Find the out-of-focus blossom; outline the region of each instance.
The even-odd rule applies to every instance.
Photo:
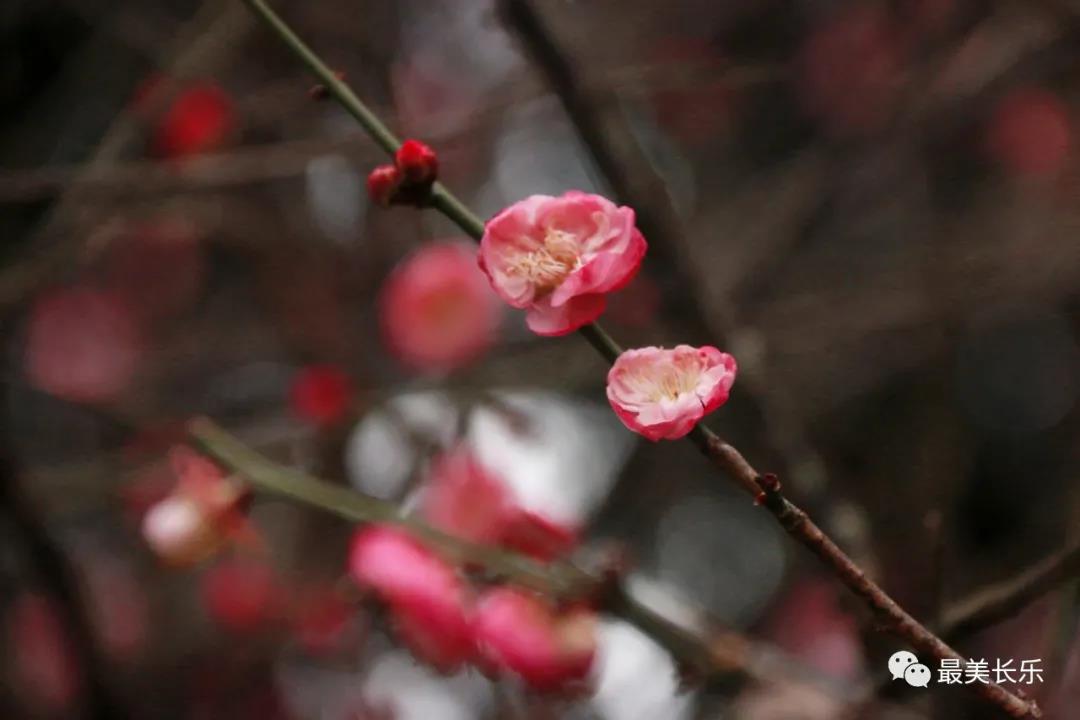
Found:
[[[800,582],[793,587],[774,613],[769,634],[779,646],[792,653],[804,662],[827,674],[847,680],[856,679],[862,667],[862,646],[858,625],[854,617],[841,611],[837,604],[836,595],[832,585],[818,580]]]
[[[535,333],[547,336],[564,335],[596,320],[605,308],[605,294],[625,286],[636,274],[648,245],[636,226],[633,209],[617,206],[601,196],[572,191],[558,197],[533,195],[506,208],[487,223],[481,242],[479,262],[496,293],[510,305],[527,311],[526,322]]]
[[[188,87],[179,93],[160,120],[153,134],[152,147],[156,154],[168,158],[183,158],[216,149],[222,145],[237,124],[236,113],[233,101],[223,89],[214,83],[203,83]]]
[[[878,5],[864,4],[845,8],[812,31],[802,50],[800,61],[801,65],[800,90],[806,109],[830,131],[839,135],[865,134],[880,129],[890,117],[895,107],[901,85],[903,52],[898,32],[886,12]]]
[[[182,446],[170,451],[170,464],[177,482],[171,493],[148,510],[142,521],[142,532],[150,547],[166,562],[177,565],[190,565],[205,559],[219,550],[230,540],[254,547],[259,546],[259,538],[243,514],[241,507],[249,496],[248,489],[235,480],[224,477],[220,469],[207,459]]]
[[[1072,134],[1068,109],[1058,96],[1042,88],[1026,87],[1012,90],[1001,99],[993,110],[986,133],[986,148],[993,158],[1009,171],[1021,176],[1034,177],[1054,176],[1063,170],[1068,160]]]
[[[201,578],[201,599],[207,613],[217,624],[228,630],[240,633],[249,632],[262,626],[274,617],[281,592],[272,570],[266,563],[250,559],[235,559],[222,562],[207,570]]]
[[[495,543],[501,539],[512,501],[505,484],[481,464],[466,446],[458,446],[437,456],[432,464],[423,493],[423,515],[433,526],[473,542]]]
[[[502,546],[521,552],[543,561],[548,561],[567,554],[579,541],[579,534],[575,529],[558,523],[535,512],[515,507],[506,518],[499,541]]]
[[[402,530],[386,526],[373,526],[359,531],[353,540],[349,560],[349,568],[353,578],[361,587],[371,589],[390,607],[399,636],[417,656],[445,672],[452,671],[471,658],[474,651],[470,619],[470,599],[468,589],[453,568]]]
[[[205,274],[205,259],[196,227],[182,219],[169,217],[153,221],[144,221],[129,228],[111,242],[103,258],[104,286],[120,297],[140,319],[152,320],[170,317],[186,308],[196,299]]]
[[[458,369],[481,357],[494,343],[500,318],[499,305],[476,267],[474,251],[460,242],[450,241],[429,244],[412,254],[394,269],[380,293],[379,307],[382,332],[389,349],[407,365],[424,371],[439,372]]]
[[[357,612],[340,592],[331,587],[317,587],[302,594],[295,608],[291,625],[294,638],[298,645],[306,652],[312,655],[320,655],[330,653],[348,646],[357,639]]]
[[[542,560],[550,560],[569,551],[579,540],[575,531],[537,513],[520,507],[511,489],[479,461],[470,449],[462,445],[441,454],[434,460],[425,485],[423,500],[423,515],[433,526],[471,541],[496,544],[525,553]]]
[[[86,584],[88,603],[94,625],[102,647],[113,658],[120,661],[132,661],[142,650],[146,644],[148,625],[148,608],[145,590],[139,583],[131,567],[122,560],[107,556],[103,553],[97,553],[89,556],[84,564],[84,579]]]
[[[65,400],[88,403],[104,402],[115,398],[131,384],[143,353],[144,347],[131,307],[118,295],[87,286],[75,286],[45,292],[36,299],[30,314],[24,361],[28,380],[38,389]]]
[[[70,708],[80,690],[82,680],[64,626],[52,601],[44,596],[29,592],[24,592],[18,595],[8,610],[7,630],[10,640],[11,664],[20,680],[15,684],[27,701],[55,712]]]
[[[354,398],[354,388],[350,377],[339,367],[332,365],[311,365],[300,370],[293,378],[290,389],[290,401],[293,412],[298,416],[316,425],[329,426],[341,421],[348,413]]]
[[[620,355],[608,373],[607,395],[613,409],[627,427],[651,440],[680,438],[688,434],[697,422],[726,402],[736,374],[736,363],[733,357],[710,346],[698,348],[680,344],[672,349],[653,347],[629,350]]]
[[[485,593],[477,604],[475,622],[477,646],[486,670],[497,675],[507,671],[518,676],[533,689],[546,692],[579,691],[583,689],[596,653],[596,618],[591,611],[581,608],[559,612],[539,597],[517,589],[498,588]]]
[[[213,525],[205,512],[193,499],[178,495],[170,495],[147,510],[142,522],[142,534],[153,551],[167,563],[182,566],[195,564],[210,556],[222,546],[223,537]]]

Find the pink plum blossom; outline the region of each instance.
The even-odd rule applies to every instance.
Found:
[[[435,527],[470,541],[501,546],[521,552],[545,562],[565,554],[578,542],[578,533],[520,505],[513,491],[504,480],[482,464],[468,447],[462,445],[442,453],[433,460],[422,500],[422,515]]]
[[[30,314],[25,352],[25,367],[29,382],[40,390],[71,402],[98,403],[114,400],[132,383],[145,349],[140,330],[131,306],[119,295],[87,285],[47,290],[36,299]]]
[[[234,479],[227,478],[214,463],[183,445],[170,450],[169,462],[176,484],[168,494],[149,508],[142,520],[142,534],[152,550],[167,563],[178,565],[192,565],[214,554],[230,541],[256,548],[261,547],[261,538],[242,512],[242,506],[250,496],[247,488]]]
[[[565,335],[596,320],[605,309],[605,294],[625,286],[636,274],[647,247],[645,239],[635,226],[635,215],[633,209],[617,206],[603,197],[572,190],[559,197],[535,195],[513,204],[487,222],[480,246],[479,263],[497,294],[511,306],[526,310],[526,324],[535,333],[546,336]]]
[[[549,561],[567,554],[579,542],[579,534],[576,529],[562,525],[538,513],[515,506],[505,520],[500,539],[501,546],[521,552],[542,561]]]
[[[538,596],[516,589],[501,587],[487,592],[478,602],[474,626],[481,664],[494,676],[508,671],[518,676],[533,689],[544,692],[558,692],[578,690],[584,686],[595,656],[596,646],[595,616],[589,609],[577,608],[560,612]]]
[[[379,310],[383,336],[388,347],[405,364],[423,371],[442,372],[459,369],[478,359],[494,344],[500,320],[500,309],[496,299],[475,266],[473,249],[460,241],[430,243],[412,254],[393,270],[381,292]]]
[[[200,590],[203,606],[210,617],[223,628],[238,633],[246,633],[256,629],[272,618],[276,610],[275,606],[281,591],[270,567],[264,562],[238,559],[220,563],[209,569],[202,577]]]
[[[398,634],[417,656],[443,671],[450,672],[472,658],[474,651],[471,623],[471,598],[466,586],[453,568],[404,531],[390,526],[373,526],[359,531],[353,539],[349,560],[351,576],[361,587],[373,590],[390,608]]]
[[[681,438],[690,432],[697,422],[726,402],[736,374],[736,363],[733,357],[710,346],[698,348],[680,344],[672,349],[653,347],[629,350],[620,355],[608,373],[607,395],[612,408],[627,427],[651,440]]]
[[[424,517],[435,527],[473,542],[496,543],[501,539],[512,501],[507,486],[484,466],[466,446],[458,446],[439,455],[433,460],[424,492],[422,509]]]
[[[21,591],[7,610],[6,627],[9,643],[9,663],[15,674],[14,690],[44,711],[51,711],[51,716],[58,716],[57,712],[70,710],[81,688],[83,679],[65,627],[54,602],[46,596],[31,591]]]

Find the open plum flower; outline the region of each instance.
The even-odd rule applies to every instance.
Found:
[[[680,438],[689,433],[697,422],[726,402],[736,374],[736,360],[731,356],[711,346],[697,348],[680,344],[672,349],[653,347],[628,350],[619,356],[608,373],[607,394],[610,404],[622,422],[630,429],[653,441]]]
[[[531,331],[544,336],[557,336],[567,334],[596,320],[604,310],[607,293],[620,289],[635,276],[648,245],[636,226],[633,209],[618,206],[603,197],[571,190],[560,197],[533,195],[506,208],[487,223],[480,244],[479,263],[497,294],[510,305],[527,311],[526,322]]]

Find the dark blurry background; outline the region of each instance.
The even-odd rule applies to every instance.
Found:
[[[532,699],[471,674],[440,679],[394,647],[371,612],[350,613],[328,650],[308,648],[296,631],[306,599],[339,588],[349,528],[308,509],[265,499],[252,512],[268,544],[273,587],[249,602],[267,617],[238,629],[216,617],[206,589],[214,564],[182,572],[161,567],[139,538],[139,516],[172,482],[160,461],[190,415],[212,415],[276,458],[385,497],[401,497],[427,446],[447,443],[464,412],[477,450],[536,508],[632,547],[642,580],[838,679],[842,689],[880,676],[896,643],[873,633],[862,610],[685,443],[637,443],[605,406],[602,363],[579,338],[539,339],[508,311],[495,348],[469,368],[446,376],[414,372],[382,342],[376,299],[389,270],[424,243],[461,234],[435,213],[370,208],[363,186],[382,154],[335,104],[309,98],[310,77],[236,0],[5,0],[0,5],[0,296],[5,331],[0,595],[4,624],[3,717],[415,719],[506,718],[842,718],[837,700],[783,680],[679,693],[671,661],[627,624],[605,623],[596,699],[569,703]],[[1075,536],[1080,508],[1077,432],[1080,179],[1076,148],[1080,71],[1080,6],[1066,0],[515,1],[280,0],[273,5],[400,132],[438,147],[445,181],[484,217],[525,195],[577,188],[609,194],[636,208],[651,249],[640,278],[614,298],[603,321],[623,344],[715,343],[740,360],[734,397],[712,422],[759,466],[780,473],[789,491],[909,610],[931,620],[946,600],[1018,571]],[[961,648],[977,657],[1042,658],[1046,683],[1029,688],[1057,718],[1074,717],[1080,678],[1073,582]],[[288,399],[295,371],[314,365],[344,369],[357,389],[350,422],[323,431],[300,419]],[[958,692],[939,690],[860,709],[858,717],[991,717],[989,710]],[[483,402],[492,391],[525,416],[525,430]],[[94,633],[83,638],[62,621],[71,612],[88,614]],[[78,593],[54,596],[70,580]]]

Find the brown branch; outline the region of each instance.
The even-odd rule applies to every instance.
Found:
[[[704,452],[722,469],[746,488],[753,484],[759,488],[756,500],[770,512],[789,534],[814,554],[853,592],[873,611],[885,630],[904,640],[917,650],[938,660],[953,659],[966,663],[966,659],[908,613],[874,582],[813,522],[805,512],[786,499],[775,476],[759,474],[737,450],[707,430],[702,430]],[[1041,717],[1041,712],[1034,700],[1015,694],[995,683],[977,683],[969,686],[980,696],[997,705],[1014,718]]]
[[[939,634],[953,641],[962,640],[981,630],[993,625],[1016,614],[1025,607],[1054,589],[1063,582],[1080,574],[1080,543],[1075,543],[1070,546],[1051,555],[1013,577],[987,586],[948,606],[944,612]]]

